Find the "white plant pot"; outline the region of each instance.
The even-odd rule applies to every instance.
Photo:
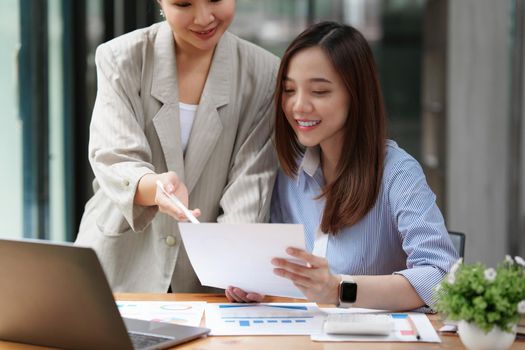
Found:
[[[494,327],[487,333],[480,329],[473,323],[469,323],[465,321],[460,321],[458,327],[458,331],[460,339],[467,349],[472,350],[506,350],[510,348],[516,336],[516,327],[513,327],[513,332],[504,332],[498,327]]]

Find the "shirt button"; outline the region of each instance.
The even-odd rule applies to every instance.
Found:
[[[122,181],[122,184],[127,187],[128,185],[129,187],[130,182],[129,184],[129,180],[125,179]]]
[[[176,242],[176,241],[175,237],[174,237],[170,235],[166,237],[166,244],[169,246],[174,246]]]

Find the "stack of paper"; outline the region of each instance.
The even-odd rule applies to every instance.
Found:
[[[323,333],[322,329],[324,321],[328,313],[386,313],[376,310],[353,308],[349,309],[329,308],[320,308],[314,303],[271,303],[253,304],[231,303],[181,302],[157,301],[118,301],[117,305],[122,316],[151,321],[167,322],[192,326],[200,326],[202,317],[205,310],[206,327],[211,329],[210,335],[222,336],[249,335],[310,335],[313,341],[334,342],[354,341],[363,342],[413,342],[417,341],[426,342],[441,342],[441,341],[426,315],[419,313],[387,313],[395,321],[395,329],[389,336],[339,335],[330,335]],[[408,316],[413,320],[420,336],[419,341],[408,321]]]

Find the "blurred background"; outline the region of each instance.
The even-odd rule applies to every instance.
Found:
[[[523,102],[524,26],[524,0],[237,0],[237,14],[230,31],[281,56],[291,40],[309,24],[322,20],[333,20],[349,24],[361,30],[374,50],[387,106],[390,137],[420,161],[446,220],[449,229],[466,233],[466,260],[494,265],[507,254],[524,256],[525,252],[525,130]],[[2,114],[0,158],[0,238],[37,238],[65,241],[74,241],[85,203],[92,194],[91,183],[93,176],[87,157],[90,118],[96,92],[94,53],[97,45],[114,37],[161,20],[156,0],[1,0],[0,5],[0,103]]]

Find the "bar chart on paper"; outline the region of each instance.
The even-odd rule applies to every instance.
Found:
[[[313,303],[276,303],[254,304],[212,304],[208,303],[206,306],[206,326],[211,329],[211,335],[308,335],[320,332],[324,317],[324,313]]]

